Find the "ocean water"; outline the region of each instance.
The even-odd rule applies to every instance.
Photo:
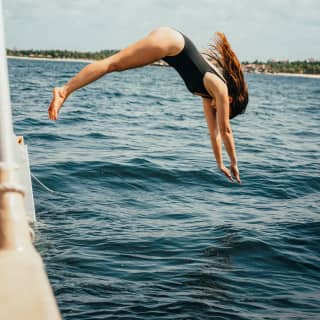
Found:
[[[320,217],[319,202],[320,188],[319,161],[320,79],[248,74],[247,78],[251,95],[247,113],[232,120],[242,181],[242,186],[230,182],[217,170],[211,149],[200,98],[190,94],[174,70],[169,68],[149,67],[112,74],[77,92],[66,101],[58,122],[51,122],[46,118],[52,88],[62,84],[83,67],[84,63],[17,60],[9,60],[9,69],[15,134],[23,135],[28,146],[32,172],[51,192],[35,181],[33,185],[37,217],[35,245],[43,257],[63,319],[131,319],[320,319]]]

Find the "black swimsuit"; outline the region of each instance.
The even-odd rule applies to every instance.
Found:
[[[184,38],[185,43],[184,47],[180,53],[174,56],[167,56],[162,59],[171,66],[177,71],[184,81],[188,89],[192,93],[196,93],[200,94],[205,97],[210,97],[210,95],[207,91],[203,83],[203,79],[206,72],[211,72],[218,76],[224,83],[225,80],[204,58],[197,49],[191,40],[183,34],[181,34]]]

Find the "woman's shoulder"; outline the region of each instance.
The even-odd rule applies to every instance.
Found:
[[[214,73],[209,71],[205,73],[203,80],[205,87],[210,94],[211,95],[218,95],[216,94],[222,95],[226,95],[228,90],[227,87],[226,83],[217,75]]]

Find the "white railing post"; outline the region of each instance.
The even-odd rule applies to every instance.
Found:
[[[0,319],[21,320],[61,320],[60,314],[40,256],[32,244],[27,219],[24,198],[24,189],[18,183],[18,166],[13,147],[14,139],[11,110],[8,73],[4,32],[3,11],[2,0],[0,0]]]
[[[8,78],[8,71],[6,55],[6,47],[5,43],[3,11],[2,0],[0,2],[0,115],[1,113],[0,122],[0,162],[5,163],[12,163],[13,157],[13,152],[11,146],[12,139],[13,133],[11,111],[10,94]]]

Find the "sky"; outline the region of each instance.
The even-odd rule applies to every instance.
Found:
[[[310,58],[320,59],[320,0],[314,0],[133,0],[2,0],[4,8],[5,27],[7,48],[28,49],[63,49],[85,51],[96,51],[106,49],[121,49],[137,40],[159,26],[171,26],[188,35],[200,49],[205,49],[216,31],[224,32],[241,61],[247,61],[275,59],[303,60]]]

